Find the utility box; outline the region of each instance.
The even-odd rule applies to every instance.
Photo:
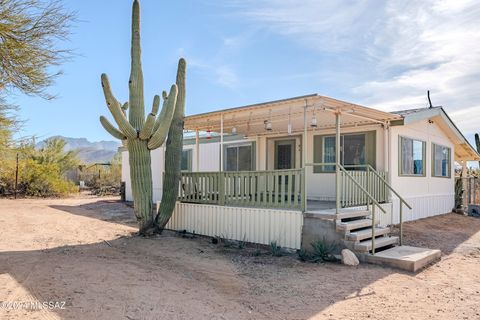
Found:
[[[469,204],[468,207],[468,214],[469,216],[478,217],[480,218],[480,205],[473,204]]]

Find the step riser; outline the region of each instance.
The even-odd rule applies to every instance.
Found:
[[[337,223],[337,228],[336,226],[337,231],[350,232],[353,230],[364,228],[373,226],[372,225],[372,223],[371,219],[360,219],[362,220],[357,220],[353,223],[347,224]],[[376,225],[380,222],[378,221],[379,220],[375,221],[375,225]]]
[[[392,245],[397,245],[399,241],[398,237],[381,237],[383,238],[379,238],[375,239],[375,249],[377,249]],[[355,243],[354,247],[355,251],[363,252],[367,252],[372,250],[372,248],[371,241],[367,241],[367,243]]]
[[[367,232],[359,232],[357,235],[354,231],[346,236],[347,240],[354,241],[361,241],[367,239],[371,239],[372,234],[371,229],[366,229],[369,231]],[[375,235],[376,237],[389,234],[390,232],[391,231],[387,228],[381,229],[376,228],[375,231]]]
[[[371,216],[371,212],[369,211],[353,211],[353,210],[350,212],[342,212],[336,215],[336,219],[339,220],[350,218],[362,218]]]

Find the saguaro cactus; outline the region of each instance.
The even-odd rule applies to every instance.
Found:
[[[162,202],[155,220],[158,227],[162,230],[168,222],[173,212],[177,197],[177,192],[179,185],[181,169],[181,158],[183,143],[183,123],[185,103],[185,96],[186,90],[185,86],[186,64],[182,58],[179,62],[176,81],[178,88],[177,102],[171,125],[168,133],[168,137],[166,146],[165,163],[165,168],[169,168],[165,172],[165,176],[163,186]]]
[[[107,105],[117,125],[118,129],[108,121],[105,117],[101,116],[100,121],[104,128],[113,136],[125,142],[129,152],[130,175],[134,205],[134,212],[139,224],[139,230],[141,234],[145,234],[154,227],[154,220],[152,206],[152,187],[151,156],[150,151],[159,147],[163,144],[168,133],[176,108],[184,109],[184,98],[177,106],[177,97],[178,89],[177,84],[172,85],[169,94],[163,93],[164,103],[159,116],[157,117],[161,98],[157,95],[153,98],[153,105],[150,113],[145,119],[143,81],[143,76],[141,62],[140,31],[140,13],[139,0],[133,1],[132,18],[131,63],[131,72],[129,82],[129,101],[122,106],[114,97],[106,74],[102,74],[101,81]],[[185,93],[185,60],[180,58],[178,74],[182,74],[183,81],[179,84],[183,87],[183,97]],[[128,120],[126,113],[128,109]],[[180,153],[182,147],[180,144]]]

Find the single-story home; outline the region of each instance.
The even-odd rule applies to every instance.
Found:
[[[192,115],[185,117],[185,134],[182,158],[182,174],[176,209],[167,227],[176,230],[185,230],[199,234],[266,244],[276,241],[281,246],[297,249],[316,239],[339,239],[348,247],[359,252],[371,252],[397,244],[401,238],[390,235],[389,225],[450,212],[454,206],[454,163],[465,166],[467,161],[480,160],[480,156],[455,125],[442,107],[421,108],[394,112],[387,112],[315,94]],[[165,146],[152,151],[153,195],[155,201],[161,201]],[[132,200],[129,171],[128,152],[125,148],[122,153],[122,179],[126,185],[126,199]]]

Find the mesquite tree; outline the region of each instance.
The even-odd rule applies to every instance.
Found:
[[[140,13],[139,0],[134,0],[132,14],[131,67],[129,83],[129,101],[122,105],[113,96],[107,76],[102,74],[101,81],[107,105],[118,127],[113,126],[105,117],[101,116],[100,121],[104,128],[113,136],[125,142],[129,155],[130,173],[135,215],[138,221],[140,234],[146,234],[158,228],[155,223],[152,206],[153,202],[152,190],[151,151],[161,146],[169,134],[169,141],[176,141],[167,146],[175,156],[175,160],[181,156],[183,133],[183,119],[185,99],[185,81],[186,63],[184,59],[180,59],[177,72],[177,83],[172,85],[169,94],[163,93],[164,102],[160,114],[157,118],[160,102],[160,98],[157,94],[154,98],[151,113],[145,118],[144,102],[143,77],[141,62],[140,33]],[[174,194],[162,200],[162,207],[172,208],[167,217],[171,216],[176,199],[178,187],[178,181],[174,181],[175,188],[164,183],[164,192]],[[166,161],[165,172],[180,171],[180,166],[169,167],[170,162]],[[174,124],[182,126],[180,130],[170,128],[173,119]],[[179,172],[171,172],[178,177]],[[173,205],[167,202],[173,200]],[[126,113],[128,109],[128,120]],[[164,224],[159,227],[164,228]]]

